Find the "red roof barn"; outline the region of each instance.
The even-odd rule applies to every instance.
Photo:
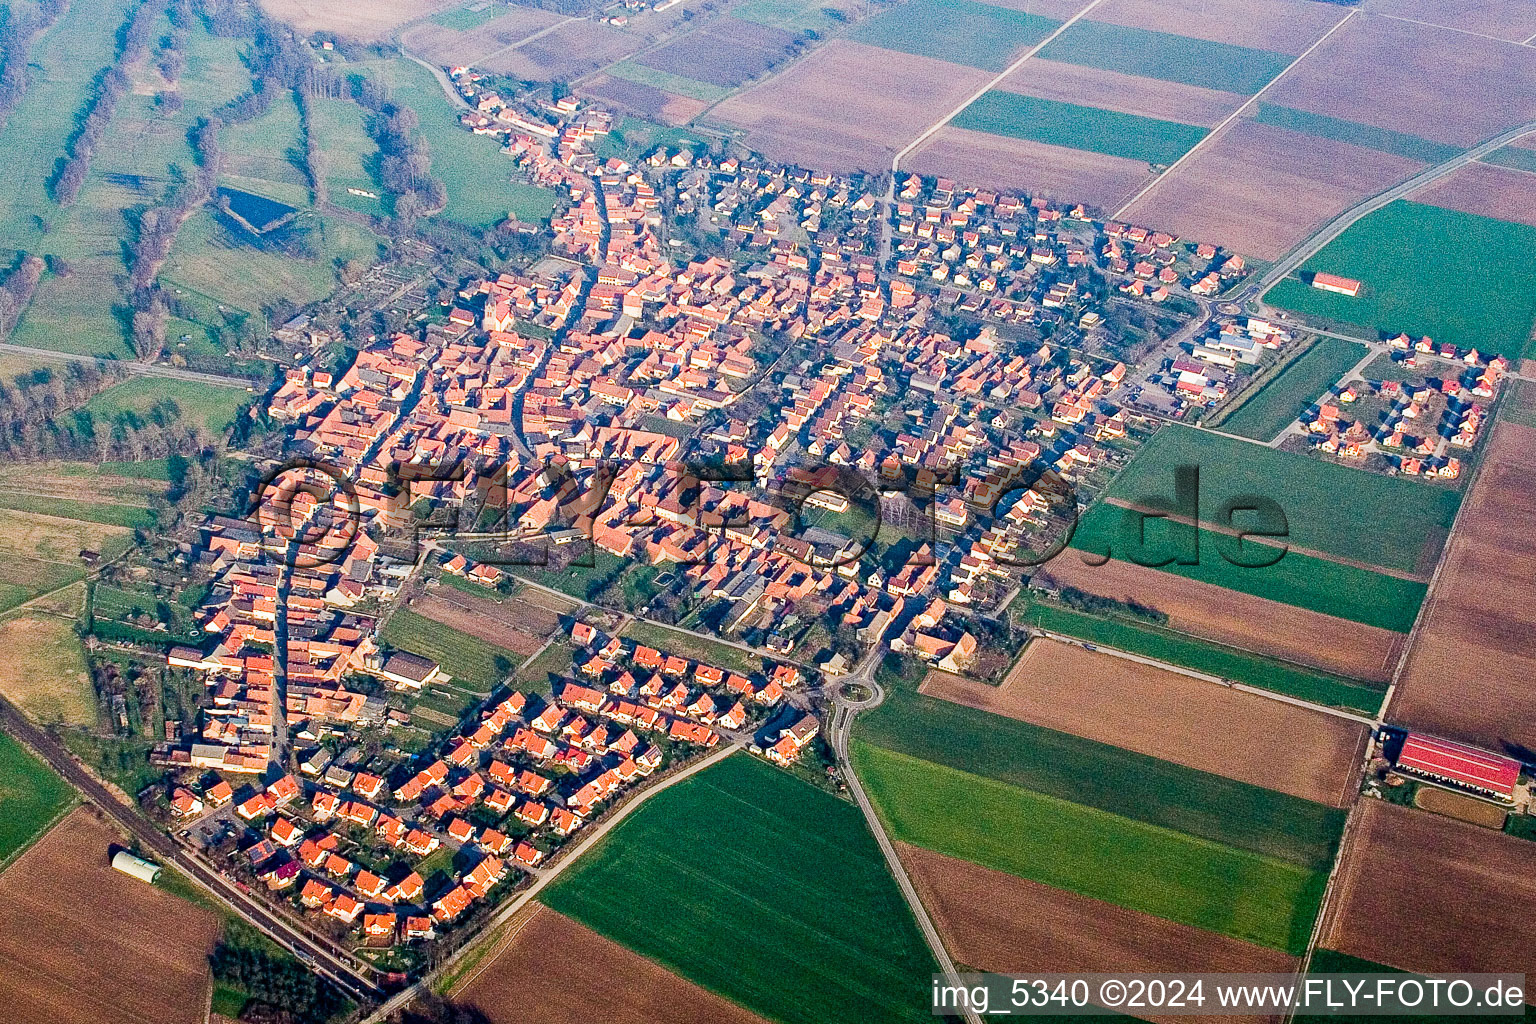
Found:
[[[1397,759],[1397,767],[1424,776],[1506,799],[1511,799],[1520,773],[1520,761],[1467,745],[1418,734],[1408,734]]]

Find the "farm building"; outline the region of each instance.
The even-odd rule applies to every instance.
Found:
[[[116,870],[150,884],[154,883],[162,868],[158,865],[138,857],[126,851],[119,851],[112,857],[111,866]]]
[[[1321,272],[1314,274],[1312,285],[1315,288],[1356,298],[1362,286],[1361,282],[1357,280]]]
[[[1451,784],[1505,800],[1511,800],[1521,767],[1519,761],[1466,745],[1423,735],[1410,733],[1405,739],[1396,762],[1397,768],[1434,780]]]

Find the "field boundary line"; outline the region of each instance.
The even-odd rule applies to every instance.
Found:
[[[69,815],[78,808],[85,805],[85,801],[74,788],[70,785],[70,797],[53,817],[43,824],[35,834],[7,857],[0,859],[0,875],[5,872],[52,831]],[[34,751],[17,737],[13,735],[9,737],[39,760],[52,772],[52,768],[40,754]],[[65,785],[69,784],[65,778]]]
[[[1120,220],[1128,209],[1151,191],[1213,138],[1219,135],[1262,97],[1270,89],[1354,16],[1359,9],[1351,9],[1344,17],[1310,45],[1288,65],[1236,110],[1207,134],[1176,161],[1146,184],[1116,210],[1110,219]]]
[[[1393,15],[1376,12],[1369,12],[1377,17],[1471,36],[1509,45],[1520,46],[1530,46],[1531,39],[1520,41],[1491,35],[1467,29],[1397,15]],[[1531,38],[1536,40],[1536,35]]]
[[[1075,23],[1084,17],[1104,0],[1092,0],[1087,5],[1060,25],[1037,44],[1029,49],[1001,72],[987,82],[942,119],[928,127],[919,136],[893,156],[890,167],[893,179],[902,159],[925,142],[986,93],[1015,71]]]

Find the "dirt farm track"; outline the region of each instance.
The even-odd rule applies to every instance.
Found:
[[[1536,843],[1456,820],[1374,799],[1361,800],[1359,823],[1348,844],[1338,878],[1338,900],[1322,938],[1322,946],[1413,972],[1520,972],[1536,983],[1536,917],[1529,911],[1536,902]],[[1527,1001],[1534,985],[1527,983]]]
[[[953,957],[973,969],[1002,972],[1022,971],[1069,972],[1129,971],[1155,973],[1189,969],[1193,963],[1205,971],[1285,973],[1294,969],[1297,961],[1287,954],[1095,900],[907,844],[898,844],[900,856]],[[1261,1018],[1208,1017],[1203,1020],[1256,1022]],[[1189,1018],[1162,1017],[1146,1016],[1149,1021],[1185,1021]]]
[[[0,1003],[6,1024],[201,1024],[210,980],[206,959],[220,932],[218,917],[109,867],[108,846],[119,839],[116,832],[99,822],[87,808],[75,810],[0,876]]]
[[[1002,685],[995,687],[942,673],[931,673],[920,688],[923,693],[1334,806],[1344,806],[1354,765],[1366,739],[1363,725],[1050,639],[1032,639]]]

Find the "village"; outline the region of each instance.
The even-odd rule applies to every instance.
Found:
[[[408,329],[369,340],[344,367],[318,359],[338,338],[298,317],[279,333],[297,355],[263,412],[286,431],[285,460],[272,460],[252,517],[210,516],[186,562],[212,584],[199,615],[205,644],[171,648],[166,663],[206,681],[197,735],[168,727],[150,759],[168,774],[171,827],[212,862],[312,927],[404,976],[424,966],[427,940],[462,940],[631,792],[725,744],[839,784],[821,735],[836,682],[879,651],[905,652],[941,671],[985,675],[1008,663],[988,647],[985,621],[1030,579],[1030,564],[1164,422],[1220,404],[1237,378],[1293,343],[1293,329],[1211,305],[1248,272],[1241,257],[1136,226],[1092,220],[1088,211],[907,174],[886,223],[876,181],[663,147],[635,161],[595,155],[613,117],[568,97],[535,109],[478,93],[473,70],[450,71],[474,110],[464,127],[503,139],[511,171],[557,190],[565,201],[550,223],[550,252],[520,271],[460,278],[449,303],[423,306]],[[384,624],[425,582],[490,594],[558,584],[582,607],[559,618],[570,656],[544,693],[500,683],[455,715],[421,710],[419,698],[453,679],[433,657],[385,639]],[[1299,425],[1330,456],[1396,453],[1381,471],[1456,477],[1448,447],[1475,445],[1482,410],[1460,396],[1492,397],[1507,364],[1435,349],[1466,369],[1421,387],[1388,381],[1348,388]],[[747,672],[618,635],[627,620],[716,637],[761,653],[761,672]],[[1375,398],[1391,404],[1389,425],[1366,435],[1340,409]],[[1439,418],[1455,427],[1451,439],[1408,437],[1410,422]],[[390,743],[406,729],[431,738],[408,752]],[[1166,340],[1183,324],[1199,328],[1170,351]]]

